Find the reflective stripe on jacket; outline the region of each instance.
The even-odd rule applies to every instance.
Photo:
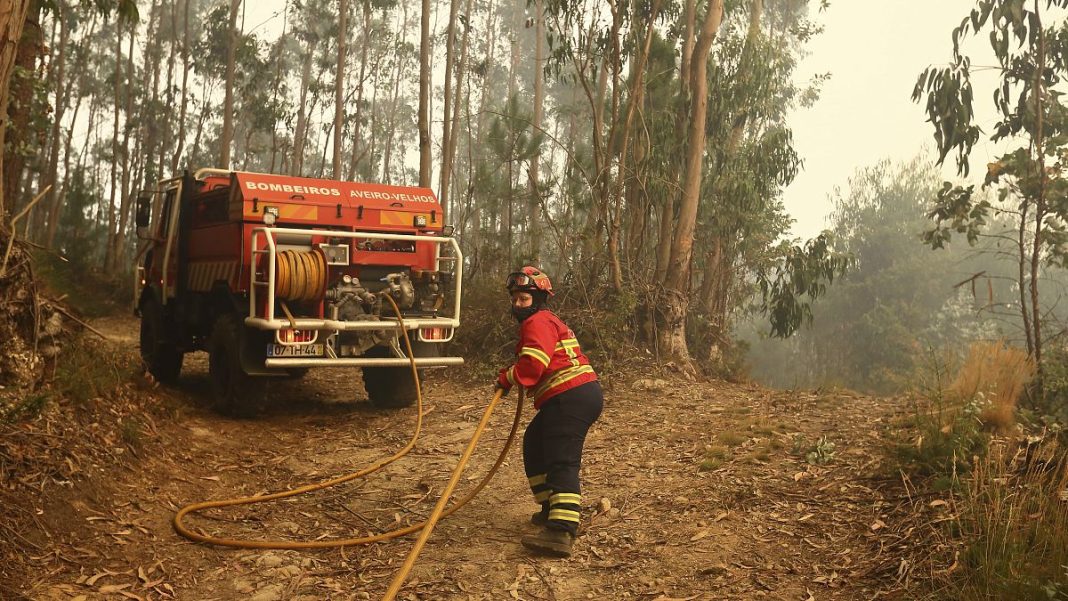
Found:
[[[519,341],[516,347],[517,360],[513,365],[501,371],[497,383],[507,389],[519,384],[527,389],[537,409],[546,401],[564,391],[598,379],[573,332],[552,311],[540,310],[520,324]]]

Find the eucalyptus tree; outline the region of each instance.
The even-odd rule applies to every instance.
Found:
[[[914,101],[925,101],[941,164],[953,152],[959,175],[969,175],[971,152],[983,132],[973,109],[972,60],[960,47],[965,38],[986,34],[997,61],[998,82],[992,98],[998,116],[992,126],[991,141],[1019,144],[988,165],[983,187],[997,187],[997,200],[993,202],[975,194],[975,186],[944,184],[929,215],[936,225],[924,237],[933,248],[943,248],[955,234],[964,234],[973,245],[989,224],[991,213],[1011,216],[1016,223],[1020,304],[1020,317],[1024,325],[1027,349],[1037,366],[1036,390],[1041,398],[1043,384],[1044,309],[1040,300],[1040,282],[1043,265],[1068,266],[1068,184],[1061,159],[1068,143],[1068,111],[1057,88],[1068,74],[1068,21],[1048,15],[1051,9],[1068,10],[1068,0],[1036,0],[1030,5],[1022,0],[982,0],[952,33],[953,51],[950,66],[927,68],[920,76],[913,93]]]
[[[6,135],[9,128],[9,93],[16,64],[17,52],[27,17],[35,0],[14,0],[7,3],[7,9],[0,12],[0,222],[6,222],[5,212],[11,191],[5,184],[8,180],[5,170],[6,148],[7,148]]]
[[[231,146],[233,135],[234,85],[236,54],[238,42],[237,17],[242,0],[230,0],[227,32],[226,58],[225,97],[222,112],[223,123],[220,144],[220,167],[226,168],[230,167]]]

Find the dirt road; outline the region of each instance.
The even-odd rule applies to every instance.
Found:
[[[893,415],[892,402],[848,395],[777,392],[719,382],[697,384],[654,378],[608,381],[605,412],[588,437],[584,468],[584,530],[569,561],[532,556],[517,543],[535,506],[526,489],[518,448],[485,492],[436,528],[401,597],[407,599],[660,599],[857,599],[890,596],[900,587],[901,560],[883,538],[894,485],[868,476],[878,470],[879,432]],[[243,599],[249,601],[379,598],[413,542],[410,537],[371,546],[313,552],[232,550],[191,543],[175,535],[169,523],[177,507],[190,502],[275,491],[353,471],[404,445],[413,427],[416,410],[377,411],[366,401],[358,371],[314,371],[303,379],[277,383],[255,418],[239,420],[219,416],[207,406],[206,360],[201,356],[188,358],[179,387],[155,392],[162,403],[177,408],[173,420],[156,419],[140,448],[122,469],[100,471],[40,509],[44,522],[65,526],[51,533],[50,552],[35,559],[40,569],[21,588],[32,599]],[[363,480],[290,500],[203,514],[189,521],[206,532],[237,537],[302,539],[337,538],[391,529],[427,516],[491,394],[491,386],[462,384],[462,369],[450,379],[438,371],[426,385],[425,434],[410,455]],[[506,437],[514,397],[499,410],[461,486],[471,486],[485,472]],[[133,337],[135,323],[121,320],[101,324],[116,336]]]

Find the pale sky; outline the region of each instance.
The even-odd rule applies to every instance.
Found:
[[[927,123],[923,105],[911,102],[911,92],[920,73],[930,64],[948,65],[952,57],[951,32],[976,4],[975,0],[832,0],[830,8],[812,17],[824,27],[824,33],[809,45],[809,55],[800,66],[799,80],[805,80],[815,73],[831,73],[819,102],[811,108],[798,110],[790,119],[796,148],[804,161],[803,171],[785,192],[786,210],[796,219],[794,234],[808,239],[822,230],[832,205],[826,196],[837,186],[847,190],[849,177],[859,168],[873,165],[883,158],[902,160],[911,158],[926,148],[934,152],[933,127]],[[994,122],[991,98],[994,72],[988,71],[974,74],[976,114],[984,124]],[[995,64],[985,33],[964,46],[978,66]],[[984,135],[972,153],[972,175],[985,173],[983,167],[997,151]],[[949,157],[942,177],[955,180],[955,164]]]

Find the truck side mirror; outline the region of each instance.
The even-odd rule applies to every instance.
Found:
[[[151,207],[151,198],[149,195],[142,193],[136,198],[136,212],[135,223],[138,228],[144,228],[149,226]]]

